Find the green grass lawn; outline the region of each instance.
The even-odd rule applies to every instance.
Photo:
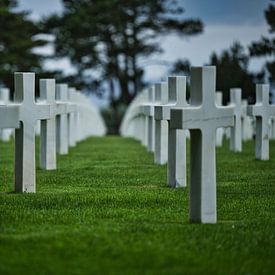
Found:
[[[43,171],[37,168],[37,194],[13,194],[13,143],[0,143],[0,274],[168,274],[189,274],[193,273],[212,274],[274,274],[275,270],[275,142],[270,143],[271,160],[263,162],[254,160],[254,142],[245,142],[243,153],[236,154],[228,151],[228,144],[217,150],[217,174],[218,224],[212,225],[188,224],[188,189],[173,189],[166,187],[166,166],[153,165],[153,155],[148,153],[137,141],[116,137],[87,139],[71,150],[69,156],[58,156],[58,171]]]

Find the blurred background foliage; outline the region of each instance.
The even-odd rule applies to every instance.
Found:
[[[162,51],[161,45],[158,39],[168,34],[174,33],[182,38],[202,34],[204,26],[202,21],[197,18],[185,18],[184,8],[178,0],[63,0],[64,9],[62,14],[52,14],[38,22],[30,20],[27,12],[17,12],[17,0],[0,0],[0,85],[9,87],[13,90],[13,71],[33,71],[37,73],[37,77],[54,77],[60,82],[65,81],[86,93],[90,92],[100,96],[108,96],[109,106],[103,109],[102,113],[106,121],[110,134],[117,134],[122,117],[131,100],[144,88],[149,84],[144,82],[144,68],[140,60],[151,56]],[[269,27],[270,37],[261,37],[246,49],[237,41],[220,54],[213,52],[209,58],[208,64],[217,66],[217,90],[224,92],[224,104],[228,103],[230,87],[238,87],[243,89],[243,97],[248,99],[250,103],[254,103],[254,83],[267,80],[275,83],[275,63],[274,59],[275,47],[275,7],[272,1],[265,11],[266,21]],[[63,75],[61,71],[45,71],[43,64],[44,59],[55,59],[67,57],[76,69],[72,75]],[[183,57],[170,66],[170,74],[189,75],[191,64],[187,57]],[[256,73],[249,72],[248,65],[251,58],[264,57],[268,57],[265,66]],[[54,49],[54,54],[49,56],[39,54],[36,48],[47,45],[52,45]],[[55,39],[47,39],[51,35]]]

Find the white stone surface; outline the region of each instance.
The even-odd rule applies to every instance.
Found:
[[[10,104],[11,103],[10,98],[10,90],[7,88],[0,88],[0,104],[1,106]],[[2,140],[4,142],[8,142],[13,134],[14,130],[11,128],[6,128],[4,129],[0,129],[0,140]],[[6,117],[8,116],[3,116]]]
[[[30,193],[36,191],[36,178],[35,155],[35,128],[37,120],[47,119],[50,118],[50,104],[36,103],[35,100],[35,73],[15,73],[15,101],[18,105],[19,111],[20,128],[15,130],[15,192],[26,192]]]
[[[271,126],[270,127],[270,139],[274,140],[275,138],[275,117],[272,117],[270,121]]]
[[[147,115],[146,117],[144,110],[144,108],[141,104],[140,109],[141,115],[143,119],[143,124],[142,139],[141,141],[143,146],[147,147],[148,145],[148,137],[147,139],[148,133],[148,127],[149,119]],[[141,102],[147,102],[149,99],[149,89],[147,89],[143,91],[143,93],[142,97]]]
[[[154,160],[156,164],[158,164],[162,165],[167,163],[168,157],[168,124],[167,120],[160,120],[155,116],[154,115],[155,121],[155,141]],[[158,83],[156,84],[155,85],[155,107],[154,113],[156,109],[156,106],[162,106],[168,104],[168,84],[166,83]]]
[[[61,114],[56,116],[56,149],[57,153],[61,155],[65,155],[68,154],[69,148],[68,127],[68,115],[66,114]],[[56,87],[56,101],[60,103],[67,104],[68,102],[68,85],[66,84],[57,84]]]
[[[232,128],[231,128],[230,149],[231,150],[235,152],[241,152],[242,150],[242,124],[243,110],[242,106],[241,89],[237,88],[232,88],[234,89],[230,89],[230,106],[233,107],[234,111],[234,124]]]
[[[41,127],[40,150],[40,168],[48,170],[55,170],[56,168],[56,115],[66,114],[67,112],[66,108],[68,104],[61,103],[57,103],[55,95],[56,94],[55,79],[40,79],[40,100],[44,101],[50,105],[51,110],[49,119],[41,120]]]
[[[170,127],[168,129],[168,154],[167,177],[167,182],[168,186],[173,187],[185,187],[186,185],[186,131],[182,129],[177,130]],[[168,79],[168,104],[161,106],[155,106],[155,119],[166,120],[170,125],[170,112],[171,108],[176,107],[183,107],[188,106],[186,99],[186,77],[182,76],[169,76]]]
[[[155,87],[153,86],[149,88],[148,95],[148,102],[143,105],[143,110],[144,114],[147,118],[147,120],[148,120],[146,124],[147,126],[147,132],[146,130],[147,138],[147,143],[146,141],[147,146],[147,150],[150,152],[154,152],[154,136],[155,130],[154,132],[155,127],[154,112],[155,90]]]
[[[269,89],[270,91],[269,85],[265,84],[256,84],[256,105],[249,105],[247,111],[248,115],[256,117],[256,159],[265,160],[269,160],[269,135],[268,122],[271,117],[275,116],[275,105],[270,105],[269,100]]]
[[[69,142],[69,146],[72,147],[76,146],[76,142],[77,138],[76,134],[77,130],[76,120],[77,112],[77,106],[76,104],[72,102],[73,93],[75,93],[75,88],[69,88],[68,91],[68,109],[67,107],[68,115],[68,130]]]
[[[216,223],[217,219],[216,208],[216,156],[215,152],[216,146],[216,132],[217,128],[226,127],[232,127],[234,122],[233,107],[223,107],[215,105],[216,77],[216,72],[215,67],[208,67],[196,67],[191,69],[191,94],[190,107],[180,108],[171,108],[171,114],[170,127],[173,129],[190,129],[191,136],[190,147],[191,166],[190,177],[190,221],[201,223]]]
[[[221,147],[223,143],[224,128],[218,128],[216,132],[216,145],[217,147]],[[216,104],[217,106],[221,106],[223,105],[222,102],[222,98],[223,100],[222,96],[223,96],[222,92],[217,91],[216,94]]]
[[[253,138],[254,132],[253,123],[253,119],[249,116],[247,114],[247,108],[248,104],[247,100],[242,100],[243,115],[242,120],[242,140],[245,141],[252,140]]]
[[[132,137],[133,138],[139,141],[140,141],[143,146],[147,147],[148,137],[147,138],[148,124],[148,118],[145,114],[145,105],[148,104],[148,97],[149,89],[144,89],[146,90],[141,91],[133,100],[128,107],[127,110],[124,115],[120,128],[120,132],[122,136]]]

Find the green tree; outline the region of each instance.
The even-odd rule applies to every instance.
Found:
[[[179,59],[173,64],[171,70],[170,69],[170,74],[183,74],[188,76],[190,73],[191,64],[190,64],[189,60],[185,59]]]
[[[217,84],[216,89],[223,92],[223,100],[226,104],[229,100],[229,94],[230,88],[238,87],[242,89],[242,97],[248,99],[251,104],[254,100],[254,95],[253,91],[255,90],[254,83],[256,79],[262,77],[262,73],[259,73],[259,75],[255,75],[249,72],[248,69],[249,56],[245,52],[243,48],[240,43],[236,42],[228,50],[224,50],[219,57],[216,53],[212,54],[210,58],[210,64],[216,66],[217,70]]]
[[[17,2],[16,0],[0,0],[0,24],[1,28],[0,37],[0,85],[12,88],[13,86],[13,72],[18,71],[33,71],[40,74],[42,71],[41,67],[42,57],[39,55],[33,52],[33,48],[45,45],[46,41],[37,38],[37,36],[40,32],[38,27],[31,21],[27,17],[28,13],[24,12],[16,12]]]
[[[44,22],[44,30],[55,35],[55,48],[57,57],[68,56],[77,69],[77,73],[73,77],[80,86],[93,89],[101,93],[108,92],[116,130],[118,130],[119,122],[119,116],[118,111],[121,104],[127,105],[144,86],[143,77],[144,70],[140,63],[141,59],[146,59],[151,55],[162,50],[158,38],[166,34],[174,32],[182,36],[188,36],[200,33],[203,28],[201,21],[192,19],[182,19],[184,11],[177,0],[91,0],[63,0],[64,6],[64,12],[61,16],[53,15]]]
[[[250,47],[249,46],[251,56],[256,57],[271,57],[271,60],[266,62],[266,67],[269,73],[269,77],[271,82],[275,82],[275,58],[274,60],[275,52],[275,37],[268,38],[266,37],[262,37],[260,41],[254,42],[252,43]],[[272,4],[271,3],[265,11],[265,17],[267,22],[269,26],[269,33],[274,35],[275,31],[275,5]]]

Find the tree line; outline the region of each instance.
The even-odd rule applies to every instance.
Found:
[[[204,24],[199,18],[185,18],[185,11],[179,0],[63,0],[64,8],[62,14],[53,14],[37,22],[30,20],[27,12],[18,12],[16,8],[18,4],[16,0],[0,0],[0,25],[2,30],[0,34],[0,85],[13,88],[12,71],[35,71],[39,77],[54,77],[59,81],[66,81],[87,92],[91,91],[100,96],[107,96],[110,106],[103,111],[108,123],[110,133],[117,133],[122,115],[125,109],[140,90],[148,84],[144,80],[144,67],[141,61],[146,59],[163,50],[158,39],[168,34],[174,33],[181,37],[190,37],[203,33]],[[209,64],[217,66],[217,89],[224,92],[224,102],[228,102],[229,88],[233,87],[239,87],[243,89],[245,97],[253,102],[254,83],[267,78],[273,83],[275,79],[275,63],[274,59],[275,45],[275,38],[262,37],[259,41],[253,42],[249,47],[249,54],[241,44],[237,42],[219,55],[214,52],[210,57]],[[60,71],[46,71],[43,65],[46,59],[58,59],[67,56],[76,70],[72,75],[65,75]],[[249,59],[264,56],[270,57],[262,70],[253,75],[248,69]],[[170,68],[170,73],[189,74],[190,64],[187,59],[175,61]],[[265,16],[271,36],[275,33],[275,6],[271,3],[265,11]],[[41,55],[34,49],[50,44],[54,47],[54,54],[50,56]],[[47,39],[48,35],[53,36],[53,40]]]

